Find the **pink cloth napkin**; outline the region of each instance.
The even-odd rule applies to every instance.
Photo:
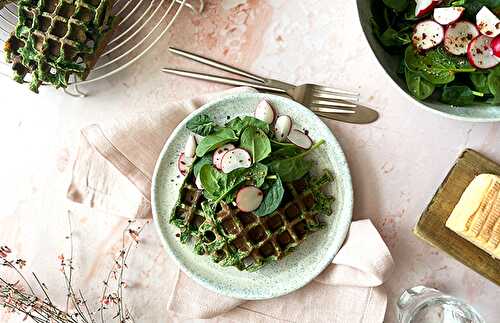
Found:
[[[175,282],[167,282],[170,294],[169,311],[179,317],[213,319],[219,322],[249,321],[254,322],[348,322],[375,323],[383,322],[387,300],[386,294],[382,285],[390,273],[394,264],[387,247],[369,219],[352,223],[346,242],[334,259],[332,264],[312,282],[300,290],[275,299],[263,301],[245,301],[222,296],[212,292],[198,285],[176,268],[177,278]],[[146,218],[151,216],[150,195],[151,179],[155,163],[164,143],[177,124],[196,108],[214,99],[234,93],[256,91],[249,88],[236,88],[222,93],[205,95],[192,99],[169,104],[163,109],[137,114],[102,125],[92,125],[83,129],[78,154],[74,164],[72,180],[68,190],[69,199],[105,213],[132,218]]]
[[[300,290],[278,298],[262,301],[248,301],[222,296],[208,290],[196,284],[184,272],[179,271],[176,284],[169,303],[169,310],[187,318],[213,318],[230,311],[236,308],[245,314],[246,318],[252,317],[250,321],[269,322],[332,322],[345,323],[349,322],[372,323],[378,323],[383,322],[387,301],[387,297],[382,285],[392,270],[394,264],[391,256],[384,242],[370,220],[352,222],[348,237],[343,246],[334,259],[331,265],[312,282]]]

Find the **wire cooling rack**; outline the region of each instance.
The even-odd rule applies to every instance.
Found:
[[[95,66],[85,81],[76,80],[73,76],[70,80],[70,89],[65,89],[66,93],[73,96],[85,96],[77,86],[101,80],[120,71],[129,66],[146,54],[162,37],[170,28],[182,10],[186,7],[196,13],[202,13],[204,6],[204,0],[116,0],[113,6],[112,14],[120,17],[119,24],[111,40]],[[1,43],[5,42],[17,23],[17,6],[13,2],[0,9],[0,39]],[[4,52],[0,47],[0,74],[9,77],[13,76],[10,66],[3,58]]]

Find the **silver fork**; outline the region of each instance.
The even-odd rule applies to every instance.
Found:
[[[307,107],[319,116],[335,120],[360,124],[373,122],[378,119],[378,113],[374,110],[357,103],[359,94],[351,91],[347,91],[313,84],[305,84],[298,86],[277,80],[264,78],[240,69],[182,50],[174,48],[168,48],[173,53],[209,66],[253,80],[253,82],[245,80],[231,78],[208,74],[168,68],[162,68],[163,72],[187,77],[231,85],[238,86],[249,86],[260,90],[286,94],[296,101]]]

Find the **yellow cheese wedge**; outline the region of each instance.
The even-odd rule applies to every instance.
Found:
[[[463,193],[459,201],[446,222],[446,226],[464,238],[490,254],[495,258],[500,258],[500,177],[492,174],[482,174],[475,177]]]

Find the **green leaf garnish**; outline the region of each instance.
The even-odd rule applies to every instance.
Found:
[[[270,214],[274,212],[279,206],[283,198],[284,190],[282,182],[278,175],[276,179],[266,194],[263,201],[259,207],[254,213],[258,216],[265,216]]]
[[[186,127],[189,130],[197,134],[202,136],[206,136],[210,134],[216,127],[215,123],[213,122],[209,116],[203,114],[201,115],[197,115],[187,122]]]

